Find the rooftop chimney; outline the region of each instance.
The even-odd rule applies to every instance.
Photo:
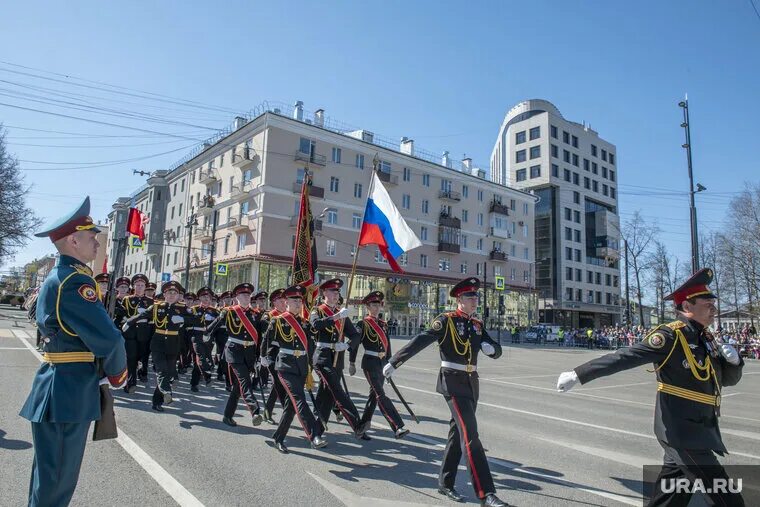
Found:
[[[469,173],[467,174],[472,174],[472,162],[471,158],[464,156],[466,157],[462,159],[462,172]]]
[[[324,110],[322,109],[318,109],[314,114],[314,123],[316,126],[323,127],[324,125]]]
[[[234,120],[234,129],[237,130],[241,128],[245,125],[246,121],[246,119],[242,117],[238,116],[236,116]]]
[[[414,140],[406,137],[402,137],[401,141],[400,148],[401,153],[408,154],[406,155],[414,156]]]
[[[449,151],[444,151],[442,156],[442,160],[441,164],[446,167],[451,167],[450,164]]]
[[[303,102],[301,101],[297,101],[294,107],[293,118],[299,121],[303,121]]]

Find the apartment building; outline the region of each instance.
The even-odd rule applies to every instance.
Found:
[[[468,273],[485,279],[490,287],[487,295],[494,318],[499,294],[504,296],[504,324],[527,324],[536,320],[534,213],[536,196],[487,180],[485,171],[474,168],[469,158],[455,163],[446,152],[441,158],[415,149],[414,140],[403,138],[399,144],[380,138],[368,131],[338,127],[320,110],[308,114],[299,102],[287,115],[280,110],[266,110],[251,118],[238,118],[229,133],[205,145],[163,177],[179,184],[176,199],[172,191],[167,207],[175,209],[175,219],[165,224],[181,238],[188,221],[193,222],[188,286],[193,290],[208,282],[209,265],[226,264],[226,276],[212,276],[215,291],[230,289],[244,280],[268,291],[288,285],[301,186],[306,170],[312,174],[311,205],[315,219],[320,278],[341,277],[347,284],[366,200],[374,157],[378,159],[380,176],[394,201],[423,244],[399,260],[405,274],[394,274],[375,247],[359,249],[354,287],[348,302],[355,305],[369,290],[383,290],[387,298],[385,318],[396,318],[405,330],[415,329],[451,303],[447,295],[451,286]],[[184,282],[185,261],[179,253],[175,264],[172,252],[162,252],[162,269],[171,271],[171,277]],[[506,290],[495,291],[496,276],[503,280]],[[188,190],[181,196],[182,180]],[[180,213],[179,199],[185,200]]]
[[[617,191],[617,151],[615,146],[601,138],[590,126],[566,120],[554,105],[547,101],[535,99],[522,102],[508,111],[501,126],[491,157],[491,177],[494,182],[535,193],[540,199],[536,207],[535,223],[536,281],[541,321],[574,327],[601,326],[620,322],[620,236]]]

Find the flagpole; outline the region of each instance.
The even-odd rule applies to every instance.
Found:
[[[361,233],[365,217],[363,214],[359,233],[357,237],[349,282],[348,289],[345,300],[345,308],[348,308],[349,301],[352,289],[359,253]],[[373,159],[373,167],[371,172],[370,181],[368,186],[367,197],[365,201],[365,215],[366,213],[366,204],[372,192],[374,186],[375,176],[379,167],[380,162],[377,152]],[[342,343],[345,325],[340,328],[338,341]],[[333,365],[334,369],[337,365],[339,353],[336,353],[334,357]]]

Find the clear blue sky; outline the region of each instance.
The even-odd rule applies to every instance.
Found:
[[[749,181],[760,181],[757,156],[760,110],[760,20],[749,0],[619,2],[615,1],[447,2],[432,1],[346,2],[189,2],[181,1],[104,3],[100,1],[63,2],[51,1],[5,2],[0,37],[0,60],[215,106],[222,110],[194,109],[155,102],[164,109],[145,108],[146,101],[73,86],[30,77],[9,71],[35,72],[0,64],[0,102],[148,129],[204,137],[229,123],[236,111],[244,112],[265,100],[288,102],[303,100],[310,111],[323,106],[328,116],[390,137],[413,137],[420,148],[468,155],[485,168],[504,113],[517,102],[530,98],[548,98],[569,120],[587,122],[618,149],[620,207],[623,221],[639,208],[648,219],[657,219],[669,247],[687,261],[689,247],[686,168],[679,101],[687,91],[690,99],[695,178],[710,190],[697,197],[702,228],[720,228],[727,201]],[[93,197],[93,217],[103,220],[116,196],[125,195],[145,181],[131,169],[158,170],[182,156],[190,142],[163,137],[95,137],[91,135],[139,135],[141,133],[0,106],[0,121],[8,125],[8,143],[25,168],[80,167],[85,163],[125,160],[179,150],[149,159],[76,171],[27,171],[27,181],[34,186],[30,202],[40,216],[51,217],[75,204],[86,193]],[[126,120],[21,99],[17,93],[48,94],[44,91],[19,88],[18,83],[125,101],[96,101],[97,105],[129,110],[139,101],[139,111],[204,128]],[[37,239],[10,264],[21,264],[53,250],[48,242]],[[90,137],[22,130],[18,127],[81,133]],[[651,192],[685,192],[681,195],[655,195]]]

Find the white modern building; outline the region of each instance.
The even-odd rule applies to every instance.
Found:
[[[527,191],[532,191],[541,199],[536,205],[535,229],[536,269],[536,287],[539,292],[539,309],[542,322],[575,327],[601,326],[620,322],[620,236],[617,191],[618,170],[616,146],[602,139],[590,126],[566,120],[553,104],[545,100],[535,99],[519,103],[506,113],[491,155],[491,177],[494,182]]]

